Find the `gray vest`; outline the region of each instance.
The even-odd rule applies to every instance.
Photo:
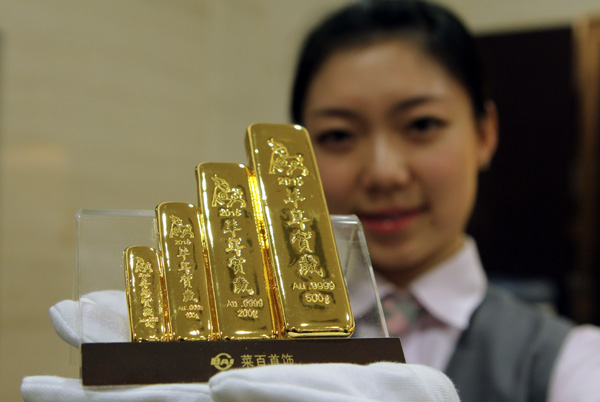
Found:
[[[491,286],[484,300],[472,316],[469,328],[463,333],[447,368],[446,373],[454,382],[462,402],[488,401],[533,402],[542,402],[546,401],[550,377],[555,360],[566,336],[573,325],[564,319],[544,313],[538,308],[530,306]]]

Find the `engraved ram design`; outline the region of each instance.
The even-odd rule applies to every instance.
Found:
[[[239,208],[246,208],[246,203],[244,199],[244,194],[242,188],[231,188],[227,181],[215,175],[212,179],[215,184],[215,189],[213,195],[212,203],[212,207],[223,206],[227,208],[232,208],[235,203],[239,203]]]
[[[266,143],[271,147],[272,151],[269,174],[283,173],[284,171],[287,176],[291,176],[294,171],[299,170],[301,176],[308,176],[308,169],[304,166],[302,154],[298,154],[290,155],[286,147],[281,143],[276,141],[272,138],[269,138]]]
[[[170,215],[171,221],[171,225],[169,234],[169,238],[177,237],[182,238],[189,236],[190,238],[194,238],[193,230],[191,224],[183,224],[182,219],[174,215]]]

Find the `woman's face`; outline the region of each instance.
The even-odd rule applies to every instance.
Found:
[[[357,214],[363,225],[374,267],[401,286],[453,254],[463,244],[465,227],[474,203],[478,170],[489,161],[496,147],[495,111],[491,111],[486,118],[476,122],[467,92],[439,63],[415,46],[400,40],[390,40],[368,46],[339,51],[328,58],[315,76],[308,89],[304,112],[305,126],[310,132],[330,212],[334,214]]]

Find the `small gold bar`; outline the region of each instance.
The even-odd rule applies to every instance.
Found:
[[[263,124],[254,124],[248,127],[246,142],[247,155],[257,180],[257,189],[262,207],[270,260],[279,295],[278,300],[284,336],[293,337],[348,336],[354,332],[354,321],[319,174],[308,134],[303,127],[295,125]]]
[[[152,341],[169,341],[168,319],[165,306],[166,296],[164,292],[161,259],[157,250],[151,247],[143,246],[135,246],[125,249],[124,256],[127,300],[129,313],[131,342]]]
[[[163,262],[165,270],[165,279],[171,334],[171,340],[208,340],[214,338],[212,322],[210,278],[205,261],[201,233],[201,219],[198,209],[192,204],[180,202],[163,202],[156,207],[156,217],[159,248],[163,257]]]
[[[256,224],[254,205],[251,195],[249,171],[244,165],[229,163],[202,163],[197,166],[198,193],[200,210],[203,216],[203,229],[205,234],[207,254],[211,269],[215,301],[216,321],[219,339],[273,339],[278,337],[277,326],[272,311],[273,304],[268,284],[261,241]]]

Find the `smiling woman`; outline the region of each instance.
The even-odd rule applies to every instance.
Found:
[[[576,400],[578,395],[590,395],[594,375],[600,375],[600,329],[577,327],[559,318],[547,316],[488,285],[474,241],[464,233],[475,202],[478,173],[490,163],[497,146],[497,118],[495,104],[486,96],[483,73],[473,39],[458,19],[442,7],[419,1],[368,1],[346,7],[325,20],[308,35],[300,54],[292,95],[292,116],[295,122],[306,126],[312,138],[330,213],[358,215],[363,224],[385,309],[390,333],[401,337],[408,362],[426,364],[445,371],[455,382],[463,401],[496,399],[509,401],[550,400]],[[584,362],[594,368],[591,373],[578,369]],[[591,345],[597,352],[593,358],[583,352]],[[405,312],[403,320],[392,314],[393,309]]]
[[[488,163],[497,144],[493,112],[475,121],[469,95],[458,82],[432,58],[408,42],[388,40],[368,47],[353,48],[333,54],[315,76],[309,88],[305,104],[304,121],[312,135],[326,193],[333,213],[358,215],[364,224],[374,266],[402,286],[456,252],[464,242],[464,229],[474,203],[477,173],[480,167]]]

